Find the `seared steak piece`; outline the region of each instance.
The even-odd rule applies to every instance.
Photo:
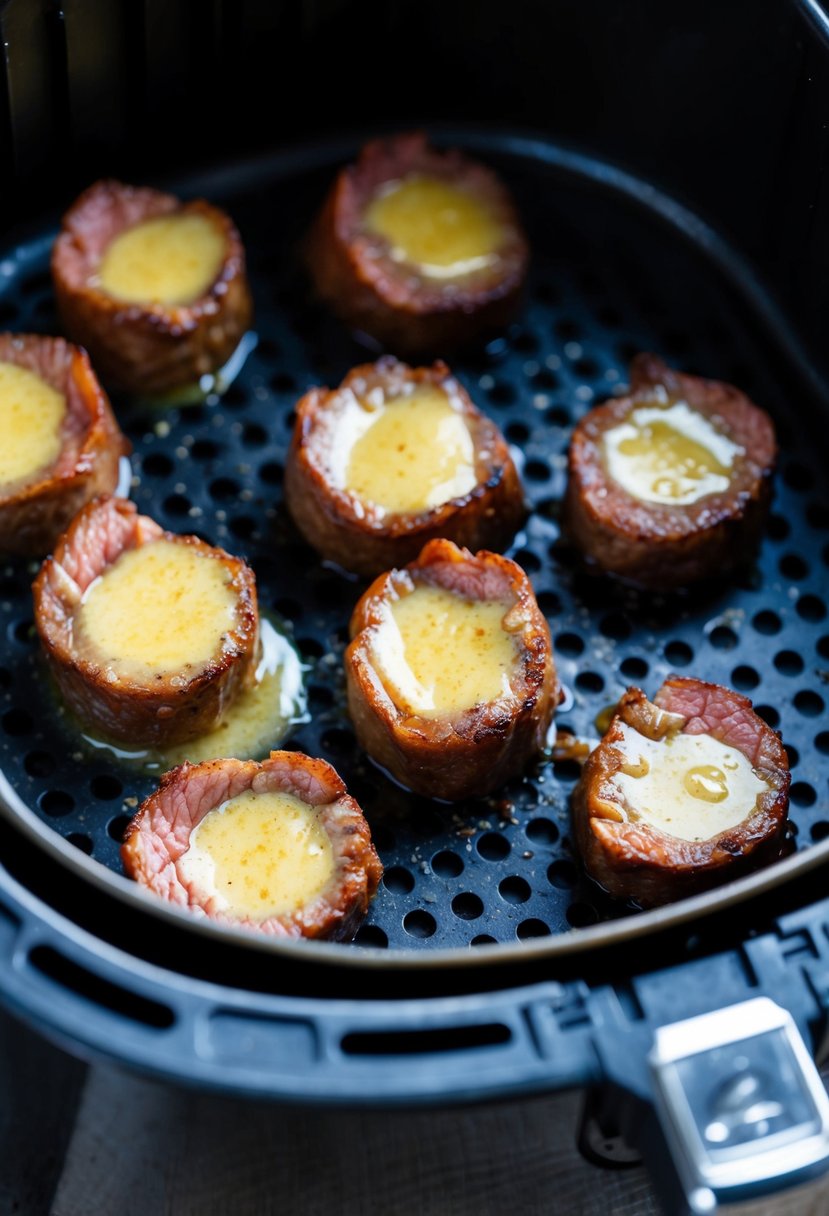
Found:
[[[725,687],[690,678],[671,677],[650,703],[641,689],[631,688],[624,696],[604,738],[588,758],[573,798],[574,832],[586,871],[615,897],[630,899],[645,907],[667,903],[710,888],[777,859],[781,851],[787,819],[790,778],[787,754],[779,738],[755,712],[748,698]]]
[[[323,299],[349,326],[374,338],[388,350],[404,355],[443,353],[510,322],[519,304],[528,264],[528,246],[509,193],[493,172],[457,152],[431,149],[423,134],[413,132],[367,143],[356,163],[343,169],[333,185],[309,239],[309,262],[316,288]]]
[[[147,798],[127,828],[121,854],[127,873],[163,899],[219,922],[282,937],[350,939],[365,915],[383,872],[362,812],[331,765],[295,752],[275,751],[263,762],[221,759],[193,765],[187,763],[165,774],[157,791]]]
[[[2,438],[4,475],[0,478],[0,552],[40,558],[47,553],[81,507],[97,495],[114,493],[119,480],[119,459],[130,451],[129,443],[120,431],[106,395],[96,377],[85,351],[59,338],[17,334],[0,334],[0,415],[7,421]]]
[[[88,727],[108,738],[140,746],[162,747],[198,737],[217,726],[241,689],[254,679],[258,647],[258,616],[255,575],[243,561],[194,537],[169,534],[150,518],[138,515],[133,502],[111,498],[95,500],[81,511],[44,564],[34,584],[35,621],[49,666],[68,705]]]
[[[543,747],[560,696],[548,625],[537,604],[527,576],[513,560],[485,551],[474,554],[441,538],[428,543],[416,561],[378,577],[358,602],[350,624],[351,640],[345,658],[349,708],[359,743],[371,757],[406,787],[431,797],[452,801],[488,793],[521,772]]]
[[[569,451],[569,477],[564,507],[564,528],[591,566],[653,590],[677,590],[707,578],[722,578],[749,561],[757,545],[770,500],[777,449],[773,424],[769,416],[732,385],[675,372],[653,355],[639,355],[632,364],[630,394],[592,409],[576,426]]]
[[[65,331],[89,350],[98,372],[108,387],[155,395],[198,383],[201,376],[215,372],[227,361],[252,321],[252,302],[246,275],[244,251],[238,231],[226,213],[202,200],[184,203],[173,195],[105,179],[89,187],[66,213],[52,253],[52,273],[57,303]]]
[[[354,572],[371,575],[414,559],[427,540],[443,536],[468,547],[500,549],[508,544],[525,514],[522,489],[508,446],[497,426],[480,412],[444,363],[413,369],[389,356],[351,370],[337,390],[312,389],[299,401],[293,439],[286,466],[285,487],[287,504],[302,534],[321,555]]]

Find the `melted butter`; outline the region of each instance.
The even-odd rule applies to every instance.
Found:
[[[180,673],[183,683],[222,652],[226,634],[235,625],[237,599],[224,564],[207,556],[188,544],[160,539],[121,554],[113,564],[88,587],[74,621],[74,643],[82,656],[119,676],[145,681],[160,673]]]
[[[690,841],[706,840],[741,823],[753,813],[757,798],[770,788],[754,771],[744,754],[707,734],[693,735],[679,732],[657,741],[650,740],[623,722],[623,741],[617,747],[622,757],[621,770],[610,780],[619,792],[632,820],[641,820],[667,834]]]
[[[48,467],[56,461],[61,451],[61,430],[67,407],[65,397],[34,372],[9,362],[0,361],[0,486],[19,482]]]
[[[218,276],[225,253],[224,232],[201,214],[177,213],[139,223],[119,234],[106,249],[98,273],[99,286],[119,300],[144,304],[159,303],[172,306],[191,303],[206,292]]]
[[[710,494],[724,492],[728,487],[735,459],[743,450],[715,428],[708,419],[681,400],[669,403],[635,407],[623,422],[605,433],[602,441],[606,465],[610,476],[632,496],[644,501],[674,505],[688,505]]]
[[[412,592],[390,603],[384,623],[377,629],[372,643],[373,659],[393,701],[403,710],[424,716],[452,715],[511,695],[510,679],[516,667],[518,652],[514,636],[505,630],[503,620],[506,610],[504,603],[472,601],[438,587],[419,585]]]
[[[260,657],[253,684],[242,690],[218,727],[194,740],[165,749],[130,749],[87,733],[83,735],[84,742],[94,750],[107,750],[118,760],[152,772],[164,772],[188,759],[192,763],[221,758],[262,759],[281,742],[293,725],[306,720],[306,699],[303,680],[304,669],[297,653],[287,638],[266,617],[260,617]]]
[[[258,793],[248,790],[207,813],[191,834],[189,847],[176,864],[183,881],[193,884],[201,894],[211,896],[222,911],[261,920],[271,915],[294,912],[311,901],[324,889],[335,871],[331,842],[320,821],[318,809],[289,794],[274,791]]]
[[[450,278],[465,275],[485,268],[495,263],[505,233],[488,201],[461,187],[444,180],[424,175],[414,174],[388,184],[370,203],[364,217],[366,228],[389,242],[391,258],[395,261],[412,265],[424,276],[436,278]]]
[[[437,389],[425,388],[380,404],[357,402],[344,414],[343,425],[355,438],[340,476],[344,486],[359,499],[392,513],[411,513],[428,509],[470,492],[477,482],[473,441],[465,419],[446,393]]]

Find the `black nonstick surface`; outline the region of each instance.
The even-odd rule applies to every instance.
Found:
[[[595,737],[595,718],[633,682],[652,694],[671,671],[729,684],[751,696],[761,716],[783,734],[792,767],[791,848],[802,849],[829,836],[827,789],[829,666],[829,508],[825,494],[825,421],[787,347],[789,334],[770,334],[738,279],[739,264],[724,262],[702,226],[688,225],[679,209],[666,221],[658,196],[600,165],[525,140],[469,138],[514,188],[534,248],[530,288],[522,319],[501,337],[450,362],[480,407],[498,422],[519,456],[532,515],[508,552],[528,571],[551,628],[566,697],[557,718],[560,730]],[[255,302],[257,344],[227,392],[196,406],[173,408],[114,400],[122,425],[134,444],[132,496],[141,509],[175,532],[192,532],[247,558],[256,572],[261,604],[286,620],[307,667],[309,720],[294,728],[284,744],[334,763],[367,814],[387,873],[356,943],[410,950],[547,936],[635,911],[614,903],[581,875],[570,841],[568,798],[579,771],[575,761],[545,759],[493,797],[448,807],[408,795],[390,783],[359,753],[345,708],[342,660],[349,616],[363,585],[323,565],[298,536],[283,506],[282,479],[297,398],[312,384],[337,384],[351,366],[371,356],[312,300],[298,254],[300,241],[343,152],[298,152],[180,185],[182,194],[203,193],[232,212],[245,242]],[[735,382],[775,417],[782,449],[775,498],[759,561],[746,577],[696,595],[669,599],[635,593],[584,574],[560,539],[558,519],[571,425],[592,405],[626,385],[628,360],[639,350],[653,350],[683,370]],[[130,814],[155,779],[79,744],[78,735],[58,710],[42,667],[31,617],[32,563],[10,562],[0,567],[0,764],[11,785],[44,823],[108,868],[120,872],[119,843]],[[0,256],[0,326],[17,331],[59,333],[47,269],[52,227]]]

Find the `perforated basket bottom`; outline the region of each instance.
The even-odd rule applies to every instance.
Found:
[[[749,310],[701,248],[611,187],[509,151],[502,141],[490,157],[516,192],[535,249],[529,296],[521,322],[484,349],[452,363],[478,404],[499,423],[520,454],[532,516],[509,552],[529,573],[551,628],[567,699],[558,716],[559,727],[594,736],[596,715],[633,682],[652,694],[671,670],[725,683],[751,695],[760,714],[784,736],[792,767],[792,834],[799,849],[829,834],[826,800],[829,522],[817,436],[824,428],[789,382]],[[199,187],[233,213],[246,244],[257,313],[258,344],[225,396],[195,407],[163,410],[116,401],[121,420],[134,445],[132,494],[139,508],[175,532],[190,531],[247,557],[256,572],[261,602],[287,619],[307,665],[311,721],[294,730],[286,744],[333,762],[366,811],[387,873],[357,942],[403,948],[444,947],[546,935],[628,913],[581,877],[569,840],[568,797],[579,772],[574,762],[541,763],[493,797],[448,808],[401,793],[360,756],[345,710],[341,662],[349,615],[362,586],[323,566],[298,537],[283,506],[281,484],[295,401],[310,384],[337,384],[351,365],[371,357],[311,301],[297,254],[298,240],[330,181],[334,165],[304,169],[275,158],[252,190],[228,184],[227,174]],[[749,578],[707,597],[663,601],[585,577],[559,542],[558,513],[570,427],[593,404],[626,384],[628,360],[641,349],[653,350],[683,369],[735,382],[776,417],[782,449],[774,506],[757,566]],[[154,780],[80,748],[55,709],[32,628],[30,586],[35,566],[14,562],[1,567],[0,761],[13,786],[47,824],[107,867],[120,870],[119,841],[132,808],[151,788]],[[0,258],[0,326],[19,331],[58,332],[48,273],[50,232]]]

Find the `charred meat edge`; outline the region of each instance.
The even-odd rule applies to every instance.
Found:
[[[263,762],[221,759],[194,765],[186,763],[163,775],[159,788],[146,799],[127,828],[121,852],[127,874],[165,900],[221,923],[252,928],[275,937],[351,939],[365,915],[382,875],[382,866],[371,841],[369,828],[360,808],[332,767],[323,761],[293,752],[275,751]],[[274,790],[295,796],[307,804],[320,808],[320,821],[332,845],[335,867],[331,880],[316,897],[292,913],[275,914],[261,921],[224,912],[181,878],[177,863],[189,847],[191,833],[210,811],[250,789],[257,793]]]
[[[22,334],[0,334],[0,362],[9,362],[34,373],[66,398],[66,413],[62,422],[60,454],[52,465],[19,482],[0,487],[0,552],[39,558],[48,552],[83,505],[97,495],[113,493],[118,483],[120,457],[130,452],[132,446],[121,433],[106,395],[98,381],[85,351],[59,338]]]
[[[225,213],[202,199],[186,203],[167,193],[105,179],[86,189],[66,214],[52,253],[52,274],[59,313],[68,335],[88,348],[99,374],[108,386],[134,393],[159,394],[197,382],[201,376],[215,371],[226,362],[251,324],[253,307],[245,270],[245,254],[237,228]],[[224,234],[225,252],[219,272],[209,289],[194,302],[185,305],[143,304],[119,301],[94,284],[106,248],[119,234],[141,222],[174,213],[203,215]]]
[[[757,546],[770,501],[777,448],[773,424],[769,416],[732,385],[675,372],[654,355],[642,354],[632,362],[630,395],[608,402],[588,412],[575,428],[569,452],[569,475],[563,514],[566,533],[590,564],[640,586],[657,590],[675,590],[708,577],[718,577],[748,560]],[[663,386],[670,398],[684,401],[745,450],[736,460],[727,489],[685,506],[643,502],[628,494],[606,471],[601,452],[602,435],[617,425],[657,386]]]
[[[547,621],[540,611],[527,576],[515,562],[486,550],[473,554],[442,538],[428,542],[417,560],[401,570],[393,570],[377,578],[357,604],[350,623],[351,642],[345,654],[348,705],[360,746],[396,779],[414,792],[450,801],[487,794],[521,771],[544,746],[560,693]],[[372,635],[384,620],[384,605],[395,595],[419,584],[438,586],[474,600],[504,601],[506,625],[520,625],[517,670],[511,681],[513,699],[480,704],[453,717],[427,718],[401,710],[393,701],[372,661]]]
[[[528,245],[509,193],[491,170],[454,150],[438,151],[430,147],[423,133],[407,133],[365,144],[356,163],[341,170],[329,193],[308,241],[308,261],[318,292],[335,313],[352,328],[366,333],[403,355],[445,352],[512,321],[520,302],[529,256]],[[506,235],[494,266],[455,280],[436,282],[418,274],[413,266],[394,263],[380,238],[366,231],[362,222],[365,209],[383,185],[412,173],[422,173],[457,183],[491,202]]]
[[[258,646],[258,615],[255,575],[243,561],[196,538],[164,532],[151,518],[139,515],[133,502],[108,498],[94,501],[81,511],[42,568],[34,584],[35,621],[48,662],[66,703],[79,718],[103,737],[143,746],[162,747],[196,738],[217,726],[236,697],[254,679]],[[162,538],[191,547],[208,559],[220,561],[230,573],[230,585],[237,599],[237,624],[226,635],[222,653],[207,663],[204,668],[181,687],[173,685],[174,673],[156,676],[149,685],[120,676],[110,682],[100,664],[77,655],[73,648],[73,617],[88,586],[125,551]]]
[[[648,907],[666,903],[711,888],[779,858],[787,820],[790,777],[787,754],[778,736],[755,714],[749,699],[728,688],[690,678],[674,677],[667,680],[651,703],[639,688],[628,689],[603,740],[588,758],[573,797],[573,823],[576,837],[586,871],[611,894]],[[614,746],[622,739],[621,723],[625,723],[652,740],[677,732],[706,733],[743,753],[770,788],[758,796],[755,807],[740,824],[704,841],[686,841],[644,823],[625,820],[621,797],[610,781],[621,765],[621,753]]]
[[[372,575],[415,559],[426,541],[442,536],[474,550],[485,546],[497,550],[507,545],[526,514],[521,483],[507,445],[498,427],[480,412],[444,363],[413,369],[388,356],[375,363],[352,368],[337,390],[311,389],[297,404],[297,418],[285,473],[286,502],[302,535],[322,556],[357,574]],[[470,431],[475,453],[476,485],[468,493],[418,513],[385,513],[366,503],[359,503],[353,494],[332,484],[327,464],[329,451],[337,441],[337,424],[350,394],[360,397],[379,388],[387,399],[398,396],[407,385],[442,389],[457,400]]]

